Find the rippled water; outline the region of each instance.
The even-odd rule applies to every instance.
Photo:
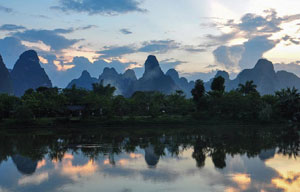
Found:
[[[205,131],[181,129],[170,129],[166,131],[156,131],[152,129],[136,129],[128,131],[121,129],[81,133],[68,132],[64,133],[8,133],[0,135],[0,191],[79,191],[131,192],[152,191],[224,191],[228,192],[243,191],[300,191],[300,163],[298,159],[299,142],[298,133],[294,130],[285,131],[279,130],[273,131],[261,131],[261,128],[243,128],[244,131],[219,131],[214,127],[212,132],[209,126]]]

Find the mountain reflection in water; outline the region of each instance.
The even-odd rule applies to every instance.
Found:
[[[79,131],[48,131],[52,133],[42,134],[37,132],[23,133],[5,132],[0,134],[0,191],[79,191],[109,191],[116,192],[151,191],[224,191],[228,192],[243,191],[300,191],[300,170],[298,158],[299,146],[299,136],[296,127],[257,127],[249,126],[213,127],[209,126],[204,128],[121,128]]]

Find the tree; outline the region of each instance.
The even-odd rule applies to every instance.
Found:
[[[10,118],[12,113],[15,111],[16,111],[17,106],[21,103],[20,99],[18,97],[7,95],[9,94],[1,94],[0,97],[0,121],[3,118]]]
[[[281,113],[282,116],[291,120],[300,120],[299,116],[300,110],[300,95],[295,87],[291,88],[283,89],[280,91],[278,91],[275,93],[278,98],[279,98],[278,103]]]
[[[238,91],[245,95],[247,95],[251,93],[258,93],[256,89],[257,87],[252,80],[250,81],[248,81],[244,84],[239,84],[239,86]]]
[[[192,90],[191,92],[193,97],[193,99],[197,104],[201,98],[205,95],[205,89],[204,84],[202,80],[197,80],[195,84],[195,86]]]
[[[169,114],[175,115],[173,114],[180,115],[186,115],[189,111],[192,108],[190,104],[190,100],[188,100],[186,99],[184,94],[183,91],[176,91],[176,93],[169,95],[166,98],[167,101],[166,112]]]
[[[225,79],[223,77],[219,76],[215,78],[214,78],[212,83],[211,86],[211,90],[214,91],[222,92],[222,94],[225,90],[225,84],[224,86],[225,82]]]
[[[112,98],[112,96],[113,96],[116,89],[117,88],[113,87],[109,84],[105,86],[104,85],[103,81],[102,79],[100,83],[95,83],[91,86],[93,86],[93,92],[100,95],[105,96]]]

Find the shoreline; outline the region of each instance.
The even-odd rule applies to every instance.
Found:
[[[242,121],[223,119],[216,119],[198,120],[191,117],[181,117],[177,116],[159,117],[154,118],[148,117],[138,117],[116,118],[116,117],[108,119],[106,118],[83,119],[81,118],[44,118],[32,120],[28,120],[6,119],[0,121],[0,129],[4,128],[5,129],[10,128],[10,129],[33,128],[52,128],[54,127],[62,129],[77,128],[79,129],[84,127],[87,128],[91,128],[95,129],[99,128],[126,127],[134,127],[143,126],[145,127],[158,126],[162,127],[167,126],[183,127],[181,126],[217,126],[221,125],[244,126],[253,126],[257,125],[262,126],[283,126],[296,125],[298,124],[286,121],[267,122],[253,121]]]

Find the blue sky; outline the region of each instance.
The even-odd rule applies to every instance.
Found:
[[[299,63],[300,41],[299,31],[300,27],[300,2],[296,0],[225,0],[119,0],[45,0],[41,1],[33,0],[0,0],[0,52],[8,68],[12,68],[19,55],[28,48],[37,50],[43,66],[56,86],[63,87],[74,78],[78,77],[84,69],[88,70],[93,76],[98,77],[102,71],[104,67],[115,67],[120,73],[129,68],[135,69],[138,75],[142,74],[144,61],[149,54],[155,54],[160,61],[163,69],[175,68],[183,75],[192,79],[201,78],[206,80],[214,74],[216,70],[226,70],[233,76],[241,70],[253,67],[259,58],[264,57],[276,63],[278,68],[283,68],[287,70],[297,68]]]

